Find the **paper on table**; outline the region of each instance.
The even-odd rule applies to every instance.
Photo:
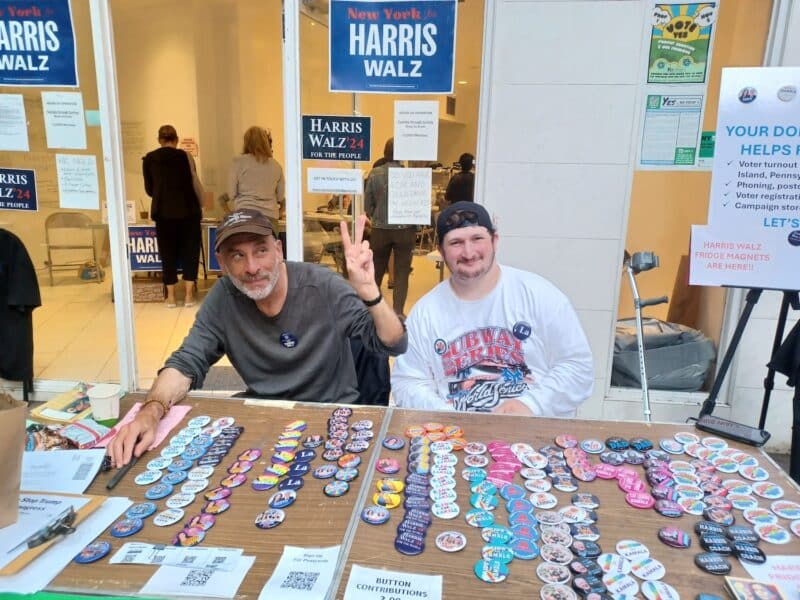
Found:
[[[150,451],[162,443],[169,433],[185,416],[192,408],[187,405],[176,405],[171,407],[169,412],[159,423],[157,427],[155,439],[149,448]],[[142,406],[142,403],[135,403],[121,421],[114,426],[108,434],[99,440],[96,446],[105,448],[115,436],[121,427],[133,421]]]
[[[105,450],[90,449],[83,450],[35,451],[23,453],[21,489],[25,491],[36,491],[40,492],[81,494],[88,488],[99,470],[105,455]]]
[[[63,538],[14,576],[0,577],[0,592],[13,592],[19,594],[32,594],[42,590],[84,548],[98,536],[126,510],[133,504],[128,498],[110,497],[96,510],[78,525],[75,532]]]
[[[281,598],[290,594],[293,600],[313,600],[325,598],[332,581],[340,549],[339,545],[326,548],[307,548],[288,546],[284,546],[284,551],[270,578],[263,587],[259,595],[258,600]]]
[[[206,547],[197,546],[185,548],[178,546],[166,546],[162,544],[151,544],[140,542],[127,542],[109,560],[109,564],[147,564],[163,566],[173,566],[185,568],[202,568],[206,567],[226,571],[230,571],[234,569],[244,549],[238,548]]]
[[[442,600],[442,575],[435,576],[406,573],[364,567],[353,564],[350,575],[344,595],[344,600],[371,600],[381,596],[409,598],[414,597],[429,600]]]
[[[19,517],[17,522],[0,530],[0,568],[4,567],[29,549],[25,546],[17,548],[20,544],[38,531],[45,525],[71,506],[76,512],[89,502],[89,498],[69,497],[57,495],[28,494],[21,492],[19,499]]]
[[[190,569],[166,566],[159,568],[146,584],[140,589],[140,595],[147,595],[155,597],[164,596],[195,596],[219,598],[233,598],[247,573],[254,563],[256,557],[250,556],[241,556],[233,571],[224,571],[209,569]]]
[[[779,586],[785,597],[795,599],[800,597],[800,556],[782,555],[769,555],[767,562],[760,565],[741,562],[751,577],[757,581],[768,582]]]

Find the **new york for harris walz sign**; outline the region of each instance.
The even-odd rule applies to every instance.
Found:
[[[330,7],[330,91],[337,92],[409,93],[420,94],[451,93],[453,89],[456,13],[456,0],[392,0],[388,1],[332,0]]]
[[[75,40],[69,0],[0,0],[0,86],[63,87],[76,87],[78,83]]]

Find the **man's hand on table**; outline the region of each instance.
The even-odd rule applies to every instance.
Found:
[[[120,428],[117,434],[108,446],[108,454],[111,458],[114,466],[118,468],[127,464],[133,456],[140,457],[150,446],[154,442],[157,426],[161,417],[162,407],[156,403],[150,403],[142,408],[132,422]]]

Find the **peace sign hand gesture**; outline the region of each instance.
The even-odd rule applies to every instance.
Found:
[[[355,227],[355,238],[351,241],[347,223],[343,221],[340,224],[340,228],[349,281],[362,300],[371,300],[377,297],[380,291],[375,282],[375,276],[373,260],[373,254],[368,241],[362,239],[367,218],[364,214],[357,216]]]

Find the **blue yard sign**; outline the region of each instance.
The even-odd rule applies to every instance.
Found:
[[[130,261],[131,271],[161,271],[161,262],[156,235],[156,230],[155,226],[128,226],[128,246]]]
[[[453,89],[456,19],[456,0],[388,0],[384,1],[330,0],[330,72],[329,85],[332,92],[365,92],[403,94],[451,93]]]
[[[0,210],[38,211],[38,207],[36,189],[35,174],[34,170],[7,168],[0,168]]]
[[[207,228],[208,234],[207,246],[208,250],[208,271],[215,272],[221,271],[221,267],[217,259],[216,253],[214,249],[216,241],[217,226],[210,226]]]
[[[59,87],[78,87],[75,39],[69,0],[0,0],[0,86]]]
[[[329,116],[304,115],[302,119],[303,141],[303,159],[310,159],[340,161],[370,161],[370,153],[371,117]]]

